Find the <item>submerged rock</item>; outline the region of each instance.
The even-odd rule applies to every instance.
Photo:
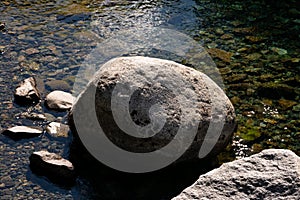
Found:
[[[50,122],[52,123],[48,124],[46,128],[46,132],[55,137],[68,137],[69,130],[69,126],[67,125],[56,122]]]
[[[300,198],[300,159],[296,154],[289,150],[275,149],[269,149],[250,157],[223,164],[220,168],[211,171],[206,174],[200,176],[198,180],[191,186],[187,188],[172,200],[212,199],[234,199],[238,200],[251,199],[288,199],[295,200]]]
[[[0,31],[5,31],[6,27],[5,28],[5,23],[0,23]]]
[[[52,81],[47,81],[45,84],[46,87],[50,87],[48,88],[52,91],[57,90],[66,91],[70,91],[72,89],[70,85],[65,81],[61,80],[50,80]]]
[[[36,152],[33,152],[29,158],[30,162],[30,167],[33,172],[39,175],[45,176],[50,180],[55,183],[63,185],[70,186],[74,185],[76,180],[76,175],[73,164],[69,161],[54,153],[51,153],[47,151],[40,151]]]
[[[72,94],[65,92],[56,90],[50,93],[46,96],[46,104],[50,109],[61,110],[69,110],[72,106],[75,100],[75,97],[72,96]]]
[[[16,126],[11,128],[10,128],[3,131],[2,134],[7,136],[14,140],[18,140],[22,139],[29,138],[37,137],[42,134],[43,130],[41,127],[34,127],[20,126]]]
[[[218,58],[225,62],[228,62],[228,64],[231,60],[232,55],[233,57],[233,53],[229,52],[227,52],[223,50],[216,48],[209,48],[211,49],[207,49],[208,53],[213,57]]]
[[[94,78],[87,87],[81,94],[72,108],[70,116],[70,123],[72,130],[75,134],[80,129],[84,129],[84,133],[89,135],[93,138],[93,131],[98,130],[96,125],[100,124],[107,137],[116,145],[128,151],[140,153],[153,151],[161,148],[168,144],[172,141],[176,151],[185,148],[185,139],[191,136],[191,132],[195,131],[195,136],[190,147],[179,160],[189,160],[198,159],[199,151],[201,145],[207,145],[211,147],[210,155],[214,155],[221,151],[227,144],[236,126],[234,109],[230,101],[222,90],[209,78],[204,74],[191,68],[166,60],[139,56],[137,57],[123,57],[112,60],[103,65]],[[209,135],[208,129],[214,114],[218,113],[219,120],[224,117],[224,125],[218,138],[214,141],[214,136],[207,136],[211,139],[205,139],[206,135]],[[123,132],[123,129],[119,126],[125,126],[128,124],[139,127],[141,137],[135,137]],[[147,82],[138,86],[133,93],[129,95],[128,103],[122,102],[122,98],[128,97],[126,88],[134,87],[135,83],[139,84],[145,80]],[[165,109],[162,111],[153,109],[154,104],[160,104]],[[186,128],[190,127],[185,133],[178,137],[179,128]],[[121,91],[113,93],[117,84],[121,87]],[[97,120],[93,115],[92,109],[96,109]],[[123,109],[127,107],[129,111],[128,117]],[[188,119],[184,112],[192,113]],[[215,103],[218,105],[216,110],[212,110]],[[81,127],[82,122],[86,122]],[[119,114],[118,118],[114,115]],[[199,126],[196,125],[199,120]]]
[[[23,105],[29,104],[36,103],[40,100],[40,95],[36,87],[37,86],[35,78],[31,77],[24,80],[20,83],[19,87],[17,87],[14,94],[16,103]]]

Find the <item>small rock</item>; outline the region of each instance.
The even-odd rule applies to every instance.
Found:
[[[40,99],[40,95],[36,87],[36,82],[35,78],[31,77],[26,79],[21,82],[19,87],[16,88],[15,95],[14,93],[16,103],[20,104],[20,105],[37,103]]]
[[[233,104],[234,105],[235,105],[241,102],[241,99],[237,96],[235,96],[230,99]]]
[[[218,28],[215,30],[216,34],[221,35],[225,34],[224,33],[224,31],[220,28]]]
[[[30,163],[30,167],[33,172],[39,175],[45,176],[50,180],[55,183],[63,185],[70,186],[74,185],[76,180],[76,175],[73,164],[69,161],[54,153],[51,153],[47,151],[39,151],[31,154],[30,159],[29,157]]]
[[[248,88],[246,92],[247,95],[250,96],[254,94],[255,92],[255,90],[250,88]]]
[[[49,113],[44,113],[44,115],[46,118],[46,120],[50,122],[51,121],[55,121],[56,119],[56,117]]]
[[[62,110],[69,110],[72,106],[75,100],[75,97],[74,97],[69,93],[57,90],[50,93],[46,96],[46,102],[47,106],[51,109]]]
[[[28,48],[30,49],[27,49],[26,48],[25,53],[29,55],[36,54],[40,52],[38,49],[32,48]]]
[[[295,105],[297,105],[297,102],[289,100],[284,99],[280,99],[279,101],[278,99],[278,102],[284,111],[285,110],[286,110],[294,106]]]
[[[258,36],[246,36],[245,38],[249,41],[253,43],[255,43],[263,41],[265,38]]]
[[[237,83],[242,81],[246,79],[247,78],[247,74],[232,74],[234,75],[230,76],[230,80],[229,78],[230,83]]]
[[[293,106],[293,109],[291,110],[298,112],[300,112],[300,104]]]
[[[209,48],[211,49],[207,49],[208,53],[213,57],[215,57],[221,59],[221,60],[229,63],[231,60],[232,55],[233,57],[233,53],[224,51],[224,50],[219,49],[215,48]]]
[[[271,47],[270,50],[278,54],[279,55],[286,55],[288,53],[287,50],[281,48],[275,47]]]
[[[18,57],[18,62],[22,62],[26,60],[25,56],[21,55]]]
[[[35,62],[31,62],[29,65],[30,69],[35,70],[33,71],[38,71],[40,68],[40,64],[39,64]]]
[[[221,39],[224,40],[228,40],[233,38],[234,37],[230,34],[225,34],[221,36]]]
[[[11,176],[7,175],[9,176],[5,176],[1,177],[0,181],[2,184],[1,183],[2,187],[7,187],[5,188],[11,187],[15,185],[13,179],[12,180]]]
[[[42,134],[43,130],[41,127],[34,127],[20,126],[16,126],[14,127],[13,127],[3,131],[2,134],[7,136],[14,140],[18,140],[22,139],[29,138],[37,137]]]
[[[51,123],[47,125],[46,129],[47,133],[48,133],[53,136],[56,137],[68,137],[69,130],[69,126],[67,125],[56,122],[51,122]]]
[[[236,51],[239,52],[244,52],[248,50],[248,48],[244,47],[241,48]]]
[[[257,60],[260,58],[261,58],[262,55],[258,53],[253,53],[248,55],[247,54],[246,58],[252,61]]]
[[[235,28],[233,29],[234,33],[239,34],[248,34],[254,31],[254,28],[250,27],[246,27],[244,28]]]
[[[5,23],[0,23],[0,31],[5,31]]]
[[[71,90],[71,86],[65,81],[61,80],[50,80],[52,81],[48,81],[45,83],[46,87],[50,87],[48,88],[52,91],[56,90],[69,91]]]
[[[22,117],[35,120],[45,120],[46,118],[44,114],[32,113],[25,112],[21,114]]]

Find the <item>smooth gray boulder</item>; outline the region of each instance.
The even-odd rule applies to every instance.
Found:
[[[39,102],[40,98],[40,96],[39,92],[36,87],[37,87],[36,81],[35,78],[31,77],[22,81],[18,87],[16,88],[14,96],[15,98],[16,103],[20,104],[21,105],[31,104]]]
[[[75,97],[72,96],[72,94],[62,91],[56,90],[54,91],[53,91],[46,96],[46,105],[51,109],[65,111],[65,110],[69,110],[72,106],[75,100]]]
[[[75,172],[73,164],[69,161],[54,153],[52,153],[42,150],[44,151],[40,151],[34,152],[32,153],[29,159],[30,161],[30,167],[34,173],[35,173],[42,176],[46,176],[47,178],[55,183],[63,185],[70,186],[74,185],[76,180],[76,172]]]
[[[207,76],[199,71],[171,61],[154,58],[135,56],[137,57],[122,57],[110,60],[101,67],[77,100],[71,110],[69,121],[73,132],[78,139],[78,130],[85,134],[90,134],[92,139],[95,126],[94,113],[96,113],[96,123],[100,125],[109,140],[119,147],[127,151],[139,153],[153,152],[170,144],[173,145],[171,150],[165,153],[166,156],[171,156],[187,147],[188,149],[178,161],[198,159],[199,149],[204,146],[209,150],[201,156],[215,155],[221,151],[228,143],[236,127],[234,107],[221,88]],[[187,138],[192,138],[190,144]],[[220,132],[218,136],[218,127]]]
[[[21,126],[16,126],[7,129],[2,132],[2,134],[7,136],[14,140],[17,140],[31,138],[40,136],[43,132],[43,130],[41,127],[37,127]]]
[[[172,200],[183,200],[202,199],[200,200],[217,199],[229,200],[233,199],[237,200],[258,199],[267,199],[271,200],[275,199],[290,200],[296,200],[300,199],[300,159],[296,154],[289,150],[277,149],[268,149],[270,150],[265,150],[258,154],[228,163],[223,164],[221,167],[200,176],[198,180],[191,186],[187,188]]]

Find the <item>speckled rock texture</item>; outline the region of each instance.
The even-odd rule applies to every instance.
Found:
[[[176,135],[182,127],[187,128],[186,134],[192,134],[190,130],[194,129],[195,135],[194,140],[184,155],[179,159],[184,160],[190,160],[198,158],[199,150],[204,141],[206,135],[212,118],[217,121],[224,116],[224,125],[220,131],[220,135],[215,142],[209,143],[209,138],[206,145],[211,145],[212,149],[209,155],[214,155],[221,151],[227,144],[236,127],[234,108],[222,89],[207,76],[199,71],[171,61],[154,58],[135,56],[137,57],[122,57],[110,60],[102,66],[90,82],[85,91],[83,91],[72,108],[70,116],[70,122],[73,132],[77,132],[74,126],[73,113],[82,113],[82,117],[77,120],[92,119],[93,115],[92,110],[89,106],[94,106],[98,121],[107,137],[116,145],[128,151],[140,153],[153,151],[161,148],[170,143],[171,140],[177,140],[177,146],[173,149],[178,149],[185,145],[182,141],[186,135],[176,138]],[[141,127],[141,133],[152,137],[135,137],[129,135],[130,131],[125,132],[120,128],[120,124],[124,126],[133,122],[135,126]],[[84,133],[91,133],[89,129],[94,124],[89,124],[91,120],[87,120]],[[156,109],[153,105],[160,104],[163,110]],[[91,95],[95,95],[95,102],[90,102]],[[131,94],[127,94],[127,88],[134,90]],[[183,117],[187,113],[195,113],[189,117]],[[150,124],[150,128],[143,132],[143,128]],[[128,106],[128,116],[124,111],[126,106]],[[130,96],[127,102],[122,99]],[[116,115],[118,116],[119,122],[117,123]],[[195,125],[197,120],[199,126]]]
[[[275,199],[288,200],[296,200],[300,199],[300,159],[296,154],[289,150],[277,149],[268,149],[270,150],[265,150],[258,154],[228,163],[224,164],[220,167],[205,174],[200,176],[198,180],[191,186],[187,188],[172,200],[186,200],[199,199],[204,200],[221,199],[225,200],[229,199],[242,200],[267,199],[271,200]]]

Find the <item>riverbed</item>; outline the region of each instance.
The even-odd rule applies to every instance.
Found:
[[[299,40],[300,34],[299,3],[291,1],[288,5],[284,3],[273,3],[261,1],[204,1],[183,0],[169,1],[165,0],[129,1],[116,0],[96,1],[91,0],[79,1],[53,1],[14,0],[14,1],[0,1],[0,22],[5,24],[0,33],[0,113],[1,119],[0,130],[17,125],[34,125],[43,126],[50,121],[66,121],[64,112],[49,111],[42,103],[32,107],[22,107],[14,103],[14,90],[21,80],[34,75],[42,86],[42,97],[56,88],[69,92],[74,92],[73,86],[78,72],[83,66],[92,50],[106,43],[109,39],[134,28],[144,28],[159,27],[180,32],[191,38],[205,49],[211,56],[222,78],[223,88],[235,107],[237,116],[238,129],[229,145],[218,157],[220,163],[251,155],[267,148],[284,148],[292,150],[300,156],[300,75],[300,47]],[[92,197],[89,182],[80,178],[75,186],[67,189],[56,186],[32,173],[29,167],[29,157],[32,152],[43,149],[57,153],[67,158],[69,152],[68,148],[72,138],[61,140],[55,139],[44,133],[42,137],[14,142],[0,134],[0,199],[51,199],[80,199]],[[123,55],[146,55],[169,59],[196,68],[191,57],[179,56],[155,49],[139,49]],[[24,112],[47,113],[47,120],[28,119],[23,116]]]

